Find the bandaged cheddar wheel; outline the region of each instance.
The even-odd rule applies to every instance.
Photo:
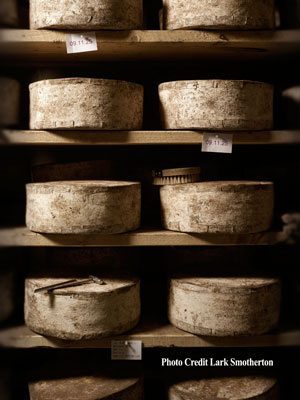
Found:
[[[143,87],[138,84],[117,80],[96,79],[84,78],[65,78],[61,79],[52,79],[35,82],[30,85],[30,129],[74,129],[115,130],[128,130],[141,129],[143,120]]]
[[[258,335],[269,331],[277,325],[280,313],[281,291],[280,280],[271,278],[215,278],[179,277],[170,279],[168,309],[169,319],[172,324],[181,329],[196,334],[214,336]]]
[[[185,129],[230,130],[258,130],[271,129],[273,125],[273,86],[269,84],[260,82],[239,80],[193,80],[189,81],[178,81],[163,83],[159,85],[159,93],[162,123],[165,129]]]
[[[141,199],[140,184],[132,182],[112,181],[56,181],[58,182],[39,183],[27,184],[27,200],[26,221],[27,225],[30,230],[42,233],[73,234],[84,233],[120,233],[137,229],[140,225]]]
[[[37,289],[47,286],[64,282],[72,278],[59,279],[53,278],[32,278],[25,281],[25,320],[28,327],[35,332],[48,336],[69,340],[87,339],[124,333],[137,325],[140,317],[140,289],[139,280],[132,278],[103,278],[104,284],[93,282],[78,286],[56,289],[50,292],[36,292]]]
[[[31,29],[44,29],[97,30],[101,29],[112,30],[121,30],[140,29],[143,24],[143,7],[142,0],[84,0],[72,0],[72,2],[65,0],[30,0],[30,25]]]
[[[273,184],[269,182],[231,181],[219,181],[214,182],[204,182],[181,185],[172,185],[160,187],[161,211],[163,224],[166,229],[175,231],[201,233],[207,232],[234,233],[252,233],[264,231],[269,229],[272,221],[273,213]]]

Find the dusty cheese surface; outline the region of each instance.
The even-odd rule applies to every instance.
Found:
[[[163,127],[167,129],[186,129],[229,130],[258,130],[271,129],[273,125],[273,86],[269,84],[255,81],[235,80],[191,80],[189,81],[176,81],[163,83],[159,85],[159,95],[161,116]]]
[[[115,378],[107,376],[88,376],[82,377],[61,379],[29,383],[30,399],[33,400],[97,400],[103,399],[116,400],[142,400],[142,381],[137,378]]]
[[[82,286],[58,289],[50,293],[40,292],[35,293],[35,289],[66,281],[72,278],[55,279],[51,278],[38,278],[34,279],[27,279],[25,283],[25,321],[29,328],[38,333],[67,340],[75,340],[93,338],[123,333],[137,325],[140,317],[140,287],[139,280],[132,278],[103,278],[105,284],[101,285],[94,283],[89,283]]]
[[[76,129],[80,130],[84,129],[107,130],[126,130],[141,129],[143,121],[143,99],[144,93],[143,86],[135,83],[118,80],[97,79],[85,78],[65,78],[61,79],[54,79],[44,80],[32,83],[29,87],[30,91],[30,129]]]
[[[160,188],[161,212],[163,226],[167,229],[176,231],[200,233],[208,232],[217,233],[254,233],[268,230],[271,225],[273,217],[274,199],[274,191],[273,184],[269,182],[231,181],[220,181],[218,182],[203,182],[180,185],[166,186]]]
[[[208,278],[186,277],[184,278],[171,278],[169,285],[168,315],[171,323],[181,329],[196,334],[215,336],[256,335],[268,332],[278,324],[280,314],[281,292],[281,285],[279,279],[265,278]]]
[[[224,0],[220,3],[213,0],[163,0],[164,8],[164,25],[165,29],[195,29],[199,28],[210,29],[235,29],[239,30],[262,29],[273,29],[275,25],[275,17],[274,0]]]
[[[82,233],[120,233],[137,229],[140,225],[141,209],[141,189],[140,184],[136,182],[114,181],[57,181],[53,182],[26,184],[27,201],[26,214],[26,224],[30,230],[43,233],[73,234]]]
[[[224,378],[195,380],[178,383],[170,387],[168,396],[169,400],[208,400],[212,399],[235,400],[246,400],[250,399],[261,400],[275,400],[280,398],[277,397],[276,384],[276,379],[257,376],[250,376],[248,377],[234,377]]]
[[[96,30],[100,29],[119,30],[141,29],[143,24],[143,5],[142,0],[86,0],[83,2],[80,0],[30,0],[30,25],[31,29],[75,29]]]

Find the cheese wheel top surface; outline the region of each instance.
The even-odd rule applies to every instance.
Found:
[[[223,278],[218,277],[216,278],[210,278],[188,277],[181,277],[177,278],[173,278],[173,282],[176,282],[181,285],[182,284],[187,286],[191,289],[199,290],[202,288],[206,288],[210,289],[215,288],[220,288],[222,291],[238,289],[255,289],[275,284],[279,282],[279,280],[275,278],[267,278],[247,277],[239,278],[241,277]]]
[[[216,191],[229,191],[245,189],[268,189],[273,187],[273,182],[245,181],[211,181],[209,182],[199,182],[187,184],[183,186],[177,186],[167,187],[176,190],[183,190],[191,188],[196,190],[200,192],[204,192],[213,190]]]
[[[37,382],[29,384],[30,392],[38,394],[38,399],[49,400],[98,400],[108,398],[125,390],[138,383],[138,379],[131,378],[125,379],[116,379],[107,377],[90,376],[84,377],[61,379]]]
[[[105,79],[87,78],[72,77],[70,78],[61,78],[41,80],[34,82],[29,85],[30,89],[36,86],[41,86],[46,84],[49,85],[53,85],[80,84],[87,84],[89,83],[95,85],[110,86],[114,85],[116,86],[125,85],[139,88],[143,88],[143,86],[139,84],[122,80]]]
[[[173,88],[178,89],[182,86],[185,89],[187,85],[198,85],[196,84],[200,83],[211,82],[231,84],[233,85],[240,84],[241,88],[242,88],[246,85],[265,85],[270,87],[271,88],[274,86],[265,82],[248,80],[231,80],[211,79],[209,80],[188,80],[170,81],[161,83],[159,86],[160,89],[171,89]]]
[[[59,289],[55,289],[52,293],[56,295],[84,294],[103,294],[108,293],[114,291],[121,291],[127,288],[130,288],[138,283],[138,279],[134,278],[119,278],[121,279],[113,278],[98,278],[103,280],[106,283],[102,285],[94,282],[72,287]],[[34,289],[42,288],[43,287],[62,283],[75,278],[36,278],[34,279],[27,279],[27,284],[33,285]],[[43,295],[46,292],[42,292]]]
[[[237,377],[213,379],[205,379],[197,381],[189,381],[180,383],[173,386],[176,392],[180,393],[182,400],[189,399],[206,400],[214,398],[218,399],[237,400],[241,400],[252,399],[265,393],[272,389],[276,385],[276,380],[272,378],[249,376],[250,377]]]
[[[60,188],[64,186],[69,186],[75,189],[86,188],[96,188],[103,191],[110,190],[114,188],[118,188],[134,186],[140,185],[139,182],[115,181],[106,181],[100,180],[98,181],[54,181],[50,182],[30,183],[26,185],[29,187],[52,188],[56,187]]]

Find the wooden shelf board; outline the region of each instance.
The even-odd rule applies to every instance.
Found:
[[[0,145],[29,145],[33,146],[37,145],[42,146],[80,146],[97,145],[101,146],[112,145],[202,145],[204,131],[41,131],[19,130],[2,130],[0,133]],[[288,131],[280,131],[239,132],[234,134],[233,144],[237,145],[269,145],[292,144],[300,144],[300,130]]]
[[[203,246],[218,245],[222,246],[239,245],[272,245],[284,241],[285,238],[283,232],[279,232],[273,231],[254,234],[215,234],[211,233],[199,234],[191,234],[162,230],[145,229],[127,233],[111,235],[104,234],[82,235],[39,234],[30,231],[25,227],[0,229],[0,246],[12,247],[19,246],[33,247],[46,246],[52,246],[56,247],[60,246],[69,247],[75,246],[100,247],[128,247],[151,246]]]
[[[25,62],[40,61],[66,61],[70,62],[79,61],[138,60],[148,60],[195,59],[204,58],[253,59],[291,55],[295,55],[300,52],[299,30],[251,31],[205,31],[187,30],[165,31],[142,30],[122,31],[100,31],[96,33],[98,45],[98,51],[71,55],[66,53],[66,32],[45,30],[24,30],[2,29],[0,33],[0,54],[4,55],[9,59],[21,60]]]
[[[144,348],[167,347],[185,347],[189,348],[200,347],[269,347],[300,346],[300,330],[291,330],[258,336],[243,337],[224,337],[226,338],[197,336],[180,330],[170,325],[141,323],[139,327],[127,334],[110,338],[102,338],[89,340],[75,341],[68,341],[42,336],[31,331],[25,326],[20,326],[0,331],[0,347],[19,348],[34,348],[39,347],[62,348],[100,348],[109,349],[111,346],[111,340],[142,340]]]

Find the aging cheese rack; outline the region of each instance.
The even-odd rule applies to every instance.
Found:
[[[0,30],[0,53],[4,65],[36,65],[41,63],[45,65],[76,63],[127,61],[191,61],[198,60],[257,61],[284,58],[295,59],[300,53],[300,30],[243,32],[175,31],[154,31],[96,32],[98,51],[73,55],[66,55],[66,32],[23,30],[5,30]],[[147,246],[202,246],[273,245],[284,241],[284,235],[280,232],[271,232],[249,235],[227,235],[211,234],[195,235],[160,230],[146,229],[119,235],[96,235],[78,236],[42,235],[30,232],[24,227],[0,229],[0,245],[5,247],[72,246],[124,246],[128,247]],[[163,131],[159,130],[108,132],[84,132],[80,131],[56,132],[20,130],[1,130],[0,135],[0,147],[43,146],[43,148],[54,146],[64,147],[85,146],[132,146],[145,145],[170,146],[201,145],[204,132],[194,131]],[[300,346],[300,331],[286,330],[256,337],[216,338],[199,337],[179,330],[169,325],[141,324],[133,333],[119,337],[125,340],[129,339],[142,340],[146,348],[163,347],[261,347]],[[58,348],[110,348],[111,338],[79,342],[63,342],[43,337],[30,331],[24,325],[0,331],[0,346],[19,348],[49,347]],[[233,144],[239,146],[248,145],[253,151],[256,146],[300,145],[300,131],[281,131],[234,133]]]

